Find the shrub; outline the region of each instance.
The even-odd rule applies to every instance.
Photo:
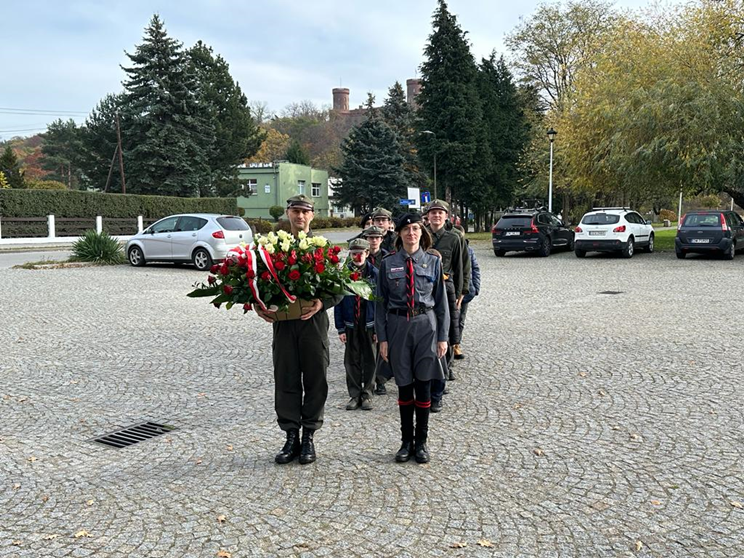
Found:
[[[676,221],[678,216],[675,212],[666,209],[662,209],[659,214],[659,218],[662,220]]]
[[[274,220],[278,222],[280,218],[284,215],[285,211],[286,210],[282,207],[277,205],[269,207],[269,211],[270,215],[274,218]]]
[[[73,244],[71,261],[82,261],[102,264],[113,265],[124,263],[125,259],[123,252],[121,243],[116,240],[104,232],[100,234],[93,230],[87,230],[85,235]]]
[[[246,219],[246,221],[252,229],[254,234],[266,234],[272,231],[274,227],[271,221],[264,219]]]
[[[68,190],[67,186],[63,183],[59,181],[51,180],[26,179],[26,188],[30,190]]]

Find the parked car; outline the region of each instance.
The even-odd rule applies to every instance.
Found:
[[[744,221],[735,211],[707,210],[691,211],[684,215],[680,221],[675,239],[675,250],[678,258],[683,259],[689,253],[709,253],[722,255],[728,259],[734,259],[737,250],[744,248]]]
[[[583,216],[578,226],[575,227],[575,255],[580,258],[585,257],[586,253],[591,251],[604,252],[620,252],[624,258],[630,258],[634,255],[636,248],[642,248],[649,253],[654,251],[654,231],[650,220],[646,220],[638,213],[628,208],[594,208]]]
[[[169,216],[156,222],[131,238],[126,245],[126,253],[131,266],[142,266],[149,262],[192,262],[199,271],[208,270],[214,262],[224,260],[228,250],[242,242],[251,243],[253,239],[252,230],[241,217],[228,215],[195,213]]]
[[[510,251],[537,252],[541,256],[548,256],[554,248],[563,247],[573,250],[574,242],[574,234],[558,217],[544,209],[518,209],[504,214],[492,229],[492,242],[495,255],[501,257]]]

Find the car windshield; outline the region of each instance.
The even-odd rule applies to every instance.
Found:
[[[531,227],[532,223],[532,216],[503,216],[497,224],[497,229],[516,228],[527,228]]]
[[[720,214],[690,214],[685,217],[683,224],[683,227],[687,228],[690,227],[720,227]]]
[[[247,230],[250,228],[247,224],[242,218],[235,216],[224,216],[216,219],[219,225],[225,230],[232,231]]]
[[[593,214],[589,214],[584,216],[581,223],[587,225],[600,225],[613,224],[618,223],[620,219],[619,215],[608,214],[604,213],[597,213]]]

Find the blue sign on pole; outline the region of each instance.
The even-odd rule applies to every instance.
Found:
[[[415,200],[411,199],[400,199],[399,204],[402,205],[415,205]]]
[[[430,192],[426,191],[425,191],[421,193],[421,201],[423,204],[427,204],[431,202],[431,196]]]

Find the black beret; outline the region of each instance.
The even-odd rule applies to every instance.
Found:
[[[422,216],[417,213],[407,213],[400,217],[396,225],[396,232],[400,232],[402,229],[408,225],[416,223],[422,223]]]

